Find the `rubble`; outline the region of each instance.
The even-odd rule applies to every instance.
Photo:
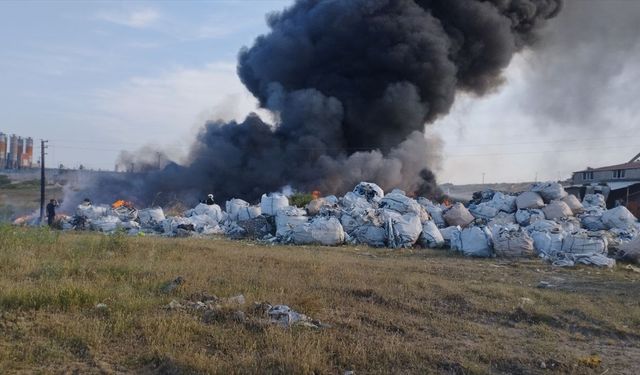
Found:
[[[616,262],[607,254],[617,252],[617,259],[638,262],[640,250],[638,243],[640,228],[635,217],[623,206],[605,209],[604,197],[598,194],[586,195],[583,202],[567,194],[558,183],[541,183],[532,185],[529,190],[518,194],[510,194],[489,190],[476,193],[467,206],[459,202],[449,207],[419,196],[416,200],[397,188],[387,194],[376,184],[363,182],[341,197],[318,197],[302,208],[291,206],[287,197],[280,193],[263,194],[258,206],[239,199],[226,201],[224,212],[219,206],[200,203],[180,216],[166,216],[160,206],[138,210],[127,202],[110,205],[94,205],[86,201],[79,205],[74,216],[61,218],[63,229],[93,230],[109,233],[121,231],[131,234],[149,234],[182,237],[218,234],[234,238],[248,238],[270,243],[336,246],[343,244],[365,244],[373,247],[410,248],[416,245],[431,248],[448,248],[470,257],[527,257],[536,255],[558,266],[581,264],[611,267]]]

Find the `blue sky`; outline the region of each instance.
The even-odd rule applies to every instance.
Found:
[[[0,1],[0,131],[50,140],[49,165],[76,167],[81,163],[91,168],[112,169],[121,149],[132,151],[147,144],[159,146],[177,157],[184,156],[197,131],[207,119],[239,120],[256,107],[256,102],[236,76],[236,56],[241,46],[249,46],[257,36],[268,31],[264,15],[290,5],[293,0],[143,1],[6,1]],[[498,91],[481,99],[460,95],[450,115],[427,127],[443,139],[446,154],[438,175],[441,182],[471,183],[480,181],[484,172],[487,182],[532,180],[536,174],[541,179],[567,178],[571,171],[586,167],[624,162],[640,150],[640,137],[636,136],[640,111],[640,27],[636,20],[640,12],[640,2],[609,0],[606,4],[596,1],[571,2],[544,35],[544,52],[527,51],[516,57],[505,73],[506,82]],[[591,17],[591,7],[600,17]]]

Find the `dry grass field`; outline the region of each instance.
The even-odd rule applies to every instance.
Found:
[[[393,373],[440,374],[523,374],[564,373],[587,374],[636,374],[640,372],[640,274],[618,266],[614,271],[583,267],[569,270],[553,268],[536,259],[517,262],[466,259],[441,250],[389,251],[358,247],[339,248],[271,246],[215,238],[178,239],[56,232],[0,226],[0,373],[96,373],[188,374],[193,373],[266,373],[341,374],[350,370],[357,374]],[[233,319],[223,311],[211,320],[194,310],[164,308],[169,302],[195,300],[204,294],[228,297],[243,293],[247,303],[236,308],[246,313],[246,320]],[[332,326],[323,330],[297,326],[289,329],[265,323],[254,309],[254,300],[286,305]],[[181,275],[186,281],[172,292],[163,293],[163,284]],[[547,289],[537,287],[542,280],[553,285]]]

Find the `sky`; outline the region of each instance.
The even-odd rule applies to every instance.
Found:
[[[155,145],[178,158],[183,156],[203,123],[208,119],[239,120],[256,108],[256,102],[236,76],[236,60],[239,49],[250,45],[257,36],[268,31],[264,17],[293,3],[288,0],[168,1],[156,2],[0,1],[0,132],[49,140],[47,164],[112,170],[120,150],[134,151],[145,145]],[[505,82],[496,92],[481,98],[460,94],[450,114],[427,126],[427,133],[444,139],[445,158],[437,173],[439,182],[467,183],[548,180],[567,178],[574,170],[625,162],[640,151],[640,85],[640,29],[636,20],[640,13],[640,2],[620,0],[573,0],[543,33],[539,45],[518,55],[505,73]]]

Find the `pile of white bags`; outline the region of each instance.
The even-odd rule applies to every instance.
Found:
[[[539,209],[521,209],[516,212],[515,217],[517,223],[522,226],[528,226],[536,222],[541,220],[545,220],[545,215],[543,211]]]
[[[443,214],[443,208],[439,205],[432,202],[428,199],[423,197],[417,198],[417,201],[427,212],[435,223],[438,228],[446,228],[446,223]]]
[[[582,203],[585,208],[588,207],[600,207],[604,209],[606,208],[606,203],[605,199],[603,195],[598,193],[596,194],[586,194],[583,199]]]
[[[395,212],[385,212],[384,214],[386,221],[387,243],[388,247],[393,248],[408,248],[413,246],[419,238],[422,231],[422,226],[420,218],[416,215],[412,213],[402,215]]]

